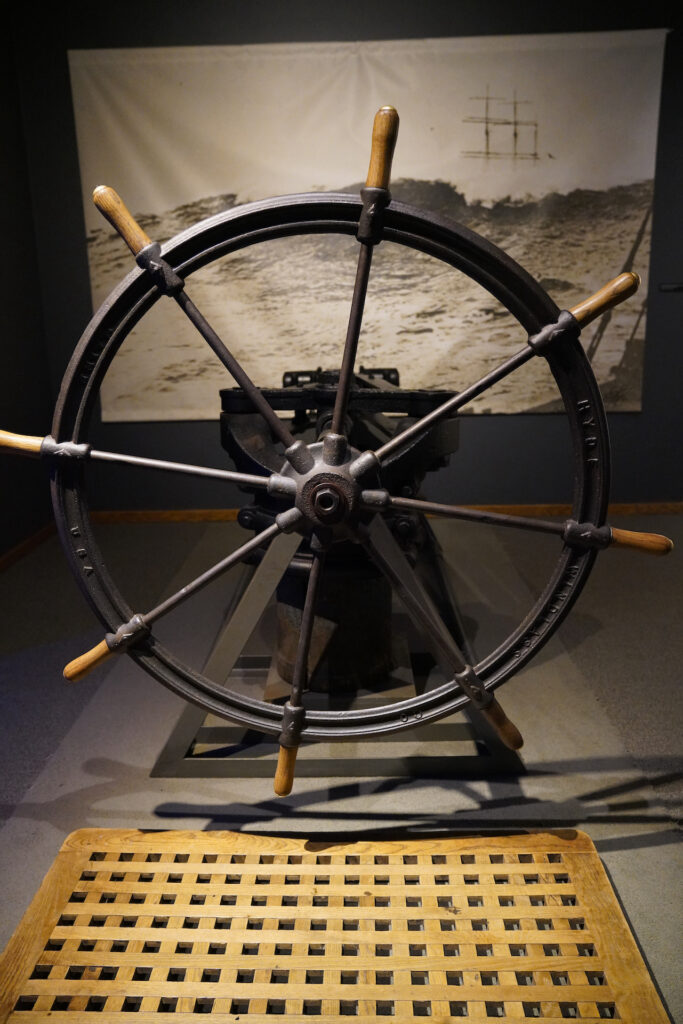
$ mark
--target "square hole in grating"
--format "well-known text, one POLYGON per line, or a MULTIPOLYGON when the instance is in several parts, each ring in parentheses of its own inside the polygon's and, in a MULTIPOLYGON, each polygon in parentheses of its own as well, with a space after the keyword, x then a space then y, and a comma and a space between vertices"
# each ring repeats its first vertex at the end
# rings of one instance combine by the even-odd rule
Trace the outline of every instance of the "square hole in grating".
MULTIPOLYGON (((314 884, 319 885, 330 885, 330 876, 326 875, 315 875, 314 878, 314 884)), ((344 881, 347 881, 346 877, 344 881)))
POLYGON ((494 884, 498 885, 507 884, 509 883, 509 875, 494 875, 494 884))
MULTIPOLYGON (((284 881, 284 885, 298 885, 301 880, 300 876, 296 875, 286 875, 284 881)), ((271 880, 267 878, 267 881, 263 884, 266 884, 271 880)), ((258 883, 258 877, 257 880, 258 883)))
POLYGON ((427 985, 429 982, 429 971, 411 971, 411 985, 427 985))
POLYGON ((489 854, 489 860, 491 864, 500 863, 504 863, 504 856, 501 854, 489 854))
POLYGON ((149 980, 152 972, 152 968, 147 966, 143 966, 141 967, 135 967, 132 976, 132 981, 144 981, 149 980))
POLYGON ((425 927, 424 920, 418 919, 407 920, 407 929, 411 931, 424 931, 425 927))
POLYGON ((560 1009, 561 1017, 565 1019, 579 1019, 579 1011, 577 1003, 559 1003, 560 1009))
POLYGON ((342 984, 358 984, 359 980, 359 971, 341 971, 340 980, 342 984))
POLYGON ((329 897, 326 896, 314 895, 312 901, 312 906, 317 907, 324 907, 328 906, 329 901, 329 897))
POLYGON ((476 955, 483 957, 493 956, 493 949, 492 945, 488 944, 477 944, 475 948, 476 948, 476 955))
POLYGON ((533 854, 529 853, 520 853, 518 856, 518 863, 532 863, 534 859, 533 854))
POLYGON ((121 1008, 122 1012, 139 1012, 142 1000, 142 997, 132 996, 126 996, 123 1001, 121 1008))
POLYGON ((37 964, 34 968, 30 976, 30 980, 37 979, 47 979, 49 976, 52 969, 52 965, 45 965, 37 964))
POLYGON ((356 865, 361 863, 360 856, 358 855, 346 855, 345 860, 345 864, 352 864, 356 865))
POLYGON ((544 919, 538 918, 536 921, 536 926, 538 930, 553 930, 554 926, 551 919, 544 919))
POLYGON ((200 920, 199 918, 191 917, 185 917, 183 921, 182 927, 186 929, 199 929, 200 920))
POLYGON ((418 896, 406 896, 406 907, 422 907, 422 898, 418 896))
POLYGON ((159 952, 161 946, 160 942, 147 941, 143 944, 142 953, 155 953, 159 952))
POLYGON ((38 997, 35 995, 31 996, 20 996, 17 1000, 14 1006, 14 1011, 28 1011, 32 1010, 38 997))
POLYGON ((305 979, 306 984, 323 984, 324 971, 320 970, 306 970, 305 979))
POLYGON ((324 956, 326 948, 324 944, 310 944, 308 947, 308 956, 324 956))
MULTIPOLYGON (((78 950, 81 951, 91 951, 95 949, 95 940, 83 940, 79 943, 78 950)), ((61 944, 57 947, 53 947, 49 944, 44 948, 49 949, 56 948, 61 949, 61 944)))
POLYGON ((596 1003, 599 1019, 618 1019, 618 1014, 614 1003, 596 1003))
POLYGON ((339 1007, 339 1015, 354 1016, 358 1015, 358 1002, 355 1000, 340 1000, 339 1007))
POLYGON ((86 1004, 85 1009, 86 1012, 103 1012, 107 1001, 106 996, 90 996, 86 1004))
POLYGON ((456 930, 456 923, 454 919, 443 919, 439 922, 441 931, 452 931, 456 930))
MULTIPOLYGON (((331 855, 318 855, 316 858, 316 865, 327 865, 331 864, 331 855)), ((301 863, 301 860, 298 860, 297 863, 301 863)))
POLYGON ((518 986, 526 987, 534 984, 534 977, 532 972, 515 972, 516 981, 518 986))
POLYGON ((569 977, 568 973, 563 971, 557 972, 553 971, 550 976, 553 985, 558 986, 569 985, 569 977))
POLYGON ((259 864, 269 864, 269 865, 274 863, 274 855, 262 854, 259 857, 259 864))
POLYGON ((546 900, 545 896, 539 895, 533 895, 529 897, 529 901, 531 906, 546 906, 546 900))
POLYGON ((568 874, 564 873, 560 874, 555 874, 554 879, 555 883, 560 884, 568 884, 570 880, 568 874))
POLYGON ((468 1016, 468 1006, 466 1001, 449 1001, 449 1010, 451 1017, 459 1018, 468 1016))
POLYGON ((206 968, 202 972, 200 980, 203 983, 215 983, 219 982, 221 975, 221 970, 219 969, 206 968))
POLYGON ((375 971, 375 984, 389 985, 393 984, 394 976, 392 971, 375 971))
MULTIPOLYGON (((121 920, 120 927, 125 928, 135 928, 139 920, 136 917, 130 916, 124 916, 121 920)), ((154 918, 151 927, 166 927, 167 919, 160 919, 154 918)))
POLYGON ((431 1001, 413 1001, 412 1005, 413 1015, 417 1017, 420 1016, 431 1016, 432 1011, 431 1009, 431 1001))
POLYGON ((303 1003, 302 1011, 304 1015, 321 1015, 322 1011, 322 1004, 321 1000, 304 1000, 303 1003))
POLYGON ((283 956, 292 954, 292 945, 276 944, 274 950, 276 956, 283 956))
POLYGON ((578 906, 578 900, 576 895, 572 894, 566 895, 561 895, 561 904, 564 906, 578 906))
MULTIPOLYGON (((190 900, 190 905, 204 905, 206 901, 206 895, 192 894, 190 900)), ((175 895, 170 899, 175 901, 175 895)))
POLYGON ((455 944, 444 944, 442 948, 444 956, 452 957, 460 955, 460 949, 459 945, 455 944))
POLYGON ((539 884, 540 878, 538 874, 530 874, 528 875, 524 874, 523 879, 525 884, 539 884))
POLYGON ((360 877, 356 875, 345 875, 344 878, 344 883, 347 885, 360 885, 360 877))
POLYGON ((289 979, 289 971, 279 969, 271 970, 270 981, 273 984, 287 984, 289 979))
POLYGON ((259 944, 243 944, 241 952, 242 952, 242 955, 249 956, 257 956, 259 951, 259 944))
POLYGON ((342 931, 355 931, 359 930, 359 920, 355 919, 348 920, 346 918, 342 923, 342 931))
POLYGON ((474 885, 479 883, 479 875, 466 875, 462 877, 465 885, 474 885))
POLYGON ((504 1002, 492 1002, 486 1001, 485 1005, 487 1016, 496 1018, 497 1017, 501 1018, 506 1016, 504 1002))
POLYGON ((522 1006, 524 1015, 527 1018, 541 1018, 541 1004, 537 1002, 523 1002, 522 1006))
POLYGON ((128 947, 128 941, 116 940, 111 942, 111 952, 126 952, 128 947))
POLYGON ((264 921, 261 919, 248 919, 246 926, 247 930, 262 930, 264 921))
POLYGON ((268 999, 266 1006, 266 1014, 271 1014, 284 1015, 286 1011, 286 1005, 285 1000, 273 999, 268 999))
POLYGON ((392 955, 393 951, 393 947, 390 945, 375 945, 375 955, 378 957, 387 957, 392 955))
POLYGON ((235 864, 244 864, 246 859, 246 854, 241 854, 233 853, 230 858, 230 863, 235 864))
POLYGON ((416 957, 423 957, 427 955, 426 945, 419 944, 409 944, 409 955, 416 957))
POLYGON ((253 983, 255 973, 254 970, 246 969, 242 968, 237 970, 236 975, 236 982, 242 984, 253 983))
POLYGON ((223 930, 229 930, 231 927, 231 918, 216 918, 214 925, 214 929, 223 930))
POLYGON ((226 943, 209 943, 207 950, 208 955, 221 955, 225 953, 226 949, 226 943))
POLYGON ((67 971, 65 976, 67 980, 78 980, 82 978, 85 968, 84 966, 70 966, 67 971))
POLYGON ((596 951, 594 945, 590 943, 584 943, 582 944, 577 944, 577 952, 579 956, 591 957, 596 955, 596 951))
POLYGON ((224 906, 229 905, 233 906, 236 905, 236 896, 232 895, 222 895, 220 900, 220 904, 224 906))
POLYGON ((375 875, 374 878, 374 885, 388 885, 390 880, 389 876, 385 876, 375 875))
POLYGON ((104 981, 113 980, 116 978, 118 971, 118 967, 114 966, 103 966, 100 970, 98 980, 104 981))
POLYGON ((387 931, 392 929, 392 923, 391 919, 375 919, 374 925, 375 931, 387 931))
POLYGON ((202 863, 216 863, 218 854, 207 854, 209 853, 203 855, 202 859, 202 863))
POLYGON ((172 967, 168 969, 167 980, 170 982, 180 982, 184 981, 186 975, 186 971, 184 968, 172 967))
POLYGON ((194 1000, 193 1013, 210 1013, 213 1011, 214 1003, 214 999, 199 997, 194 1000))
POLYGON ((282 896, 281 903, 282 906, 298 906, 298 896, 287 895, 289 896, 282 896))
POLYGON ((560 947, 555 944, 544 944, 542 948, 545 956, 560 956, 560 947))
MULTIPOLYGON (((323 919, 311 919, 309 925, 311 931, 320 931, 327 930, 327 920, 323 919)), ((290 928, 290 930, 294 927, 293 923, 285 922, 280 921, 278 927, 281 928, 290 928)))
MULTIPOLYGON (((441 908, 453 908, 453 901, 451 896, 442 896, 437 898, 437 906, 441 908)), ((470 900, 480 901, 477 903, 468 902, 468 906, 481 905, 481 901, 481 897, 470 897, 470 900)))
POLYGON ((510 907, 515 905, 515 901, 514 897, 510 896, 502 896, 498 898, 499 906, 504 907, 510 907))
POLYGON ((180 874, 173 873, 168 875, 167 882, 171 884, 180 884, 184 877, 180 874))
POLYGON ((230 1006, 230 1013, 235 1014, 244 1014, 248 1013, 249 1007, 249 999, 232 998, 230 1006))
POLYGON ((508 931, 512 931, 521 930, 521 924, 519 919, 504 919, 504 929, 508 931))
POLYGON ((488 930, 488 919, 472 919, 471 923, 471 927, 473 931, 484 931, 488 930))
POLYGON ((375 1004, 375 1011, 377 1016, 394 1016, 395 1013, 394 1002, 389 1000, 377 1000, 375 1004))
POLYGON ((437 856, 436 854, 431 856, 431 864, 446 864, 447 860, 446 856, 442 854, 437 856))
POLYGON ((586 926, 585 919, 581 918, 574 918, 569 920, 570 930, 585 930, 586 926))
POLYGON ((353 896, 343 896, 343 907, 358 907, 360 901, 359 897, 353 896))
POLYGON ((341 952, 343 956, 355 956, 359 955, 359 946, 354 944, 342 944, 341 952))
POLYGON ((598 986, 606 985, 606 979, 604 973, 601 971, 586 971, 586 977, 588 984, 598 986))
POLYGON ((381 865, 379 864, 387 865, 389 862, 389 857, 386 855, 374 855, 374 865, 381 865))
POLYGON ((53 1001, 50 1009, 54 1011, 67 1011, 71 1000, 71 996, 56 996, 53 1001))
POLYGON ((375 907, 391 907, 391 901, 390 897, 376 896, 374 899, 374 903, 375 907))
POLYGON ((497 985, 499 984, 498 972, 492 971, 488 972, 482 971, 480 976, 482 985, 488 986, 497 985))
MULTIPOLYGON (((287 864, 292 865, 298 864, 302 864, 302 855, 290 854, 287 858, 287 864)), ((322 863, 322 860, 320 858, 316 858, 316 863, 322 863)), ((329 864, 329 857, 327 861, 329 864)))
MULTIPOLYGON (((132 893, 129 898, 129 904, 145 904, 146 897, 142 894, 132 893)), ((175 895, 166 894, 162 894, 159 900, 160 904, 173 904, 176 898, 175 895)))
POLYGON ((471 854, 463 854, 459 857, 462 864, 470 864, 475 863, 475 856, 471 854))

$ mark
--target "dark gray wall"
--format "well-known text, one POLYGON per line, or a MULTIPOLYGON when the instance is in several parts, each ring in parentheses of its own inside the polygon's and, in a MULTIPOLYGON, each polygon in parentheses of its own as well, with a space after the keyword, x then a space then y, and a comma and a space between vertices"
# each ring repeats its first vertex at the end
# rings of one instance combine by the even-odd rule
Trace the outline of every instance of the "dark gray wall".
MULTIPOLYGON (((30 295, 35 287, 44 318, 44 366, 54 397, 70 354, 90 314, 83 222, 66 49, 77 48, 420 37, 555 32, 676 26, 670 5, 649 4, 646 9, 627 12, 622 4, 574 4, 563 9, 537 0, 520 5, 503 2, 455 2, 451 0, 348 2, 332 5, 299 0, 282 3, 277 0, 200 0, 192 4, 177 0, 163 4, 137 1, 100 9, 80 2, 48 6, 37 25, 30 6, 13 11, 13 42, 17 64, 25 154, 18 154, 6 171, 12 181, 2 196, 22 194, 23 214, 14 209, 2 214, 16 245, 31 248, 29 220, 33 217, 38 274, 27 273, 19 286, 30 295), (25 187, 30 191, 30 207, 26 206, 25 187)), ((666 53, 657 170, 643 413, 611 415, 610 426, 615 453, 613 499, 621 502, 680 499, 680 469, 674 460, 683 417, 678 385, 683 377, 683 348, 679 340, 683 293, 659 291, 659 284, 683 280, 683 259, 680 242, 681 208, 683 46, 680 29, 669 34, 666 53)), ((554 453, 564 445, 565 427, 561 417, 524 415, 517 417, 481 416, 464 421, 462 454, 450 472, 440 474, 437 492, 445 497, 456 485, 460 502, 527 502, 565 500, 567 490, 554 453), (547 459, 540 470, 535 458, 515 467, 508 453, 527 450, 547 459)), ((217 428, 207 423, 108 425, 102 436, 109 447, 152 454, 171 450, 185 461, 206 461, 217 448, 217 428)), ((199 489, 176 480, 136 476, 119 479, 99 492, 98 504, 110 507, 174 507, 231 505, 240 497, 208 484, 199 489)), ((16 383, 25 363, 2 380, 0 400, 7 405, 6 428, 40 432, 45 424, 43 404, 32 415, 15 416, 16 383)), ((3 283, 5 296, 17 293, 16 273, 3 283)), ((39 380, 35 392, 45 393, 39 380)))

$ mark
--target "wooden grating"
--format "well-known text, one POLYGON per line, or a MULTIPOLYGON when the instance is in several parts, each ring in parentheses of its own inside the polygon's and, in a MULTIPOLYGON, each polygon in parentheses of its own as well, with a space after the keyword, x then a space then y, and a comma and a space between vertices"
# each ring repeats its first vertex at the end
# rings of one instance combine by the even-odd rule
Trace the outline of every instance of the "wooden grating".
POLYGON ((573 830, 509 836, 372 842, 324 842, 223 832, 151 832, 85 829, 69 836, 9 945, 0 966, 0 1022, 31 1024, 45 1019, 92 1024, 94 1012, 106 1021, 196 1021, 199 1013, 245 1024, 270 1024, 278 1017, 299 1021, 310 1017, 331 1024, 355 1015, 366 1021, 454 1021, 608 1019, 653 1024, 668 1020, 589 837, 573 830))

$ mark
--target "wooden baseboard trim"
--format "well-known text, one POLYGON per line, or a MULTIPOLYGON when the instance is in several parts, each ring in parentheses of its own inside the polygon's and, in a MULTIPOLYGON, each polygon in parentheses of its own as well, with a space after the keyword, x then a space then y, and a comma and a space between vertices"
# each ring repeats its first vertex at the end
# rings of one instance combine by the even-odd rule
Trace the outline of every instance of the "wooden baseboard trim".
POLYGON ((0 556, 0 572, 4 571, 21 558, 33 550, 56 532, 56 528, 54 523, 49 523, 37 531, 25 540, 14 546, 0 556))

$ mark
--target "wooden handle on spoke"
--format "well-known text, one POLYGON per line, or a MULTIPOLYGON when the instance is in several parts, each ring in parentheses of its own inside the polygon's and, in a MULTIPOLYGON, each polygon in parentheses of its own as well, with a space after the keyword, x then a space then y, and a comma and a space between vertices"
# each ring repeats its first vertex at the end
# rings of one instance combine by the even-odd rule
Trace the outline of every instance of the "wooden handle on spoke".
POLYGON ((491 704, 486 708, 481 711, 483 715, 495 730, 502 741, 509 749, 516 750, 520 749, 523 745, 524 740, 521 734, 517 728, 508 718, 498 701, 494 698, 491 704))
POLYGON ((35 436, 22 435, 0 430, 0 450, 19 453, 30 454, 39 454, 44 438, 35 436))
POLYGON ((112 656, 114 652, 108 646, 106 639, 105 639, 90 650, 70 662, 65 668, 63 672, 64 678, 71 682, 77 682, 86 675, 94 668, 112 656))
POLYGON ((388 189, 390 177, 392 161, 398 133, 399 119, 397 111, 391 106, 382 106, 375 116, 372 135, 372 143, 370 163, 366 183, 366 187, 388 189))
POLYGON ((277 766, 274 781, 274 790, 276 795, 281 796, 286 796, 291 792, 293 784, 295 764, 298 751, 298 747, 291 748, 287 748, 280 746, 277 766))
POLYGON ((624 272, 601 288, 598 292, 573 307, 570 312, 583 328, 603 313, 617 305, 628 298, 636 292, 640 284, 640 278, 638 274, 630 272, 624 272))
POLYGON ((633 549, 648 554, 661 556, 670 553, 674 547, 673 541, 664 535, 642 532, 638 532, 612 528, 610 546, 633 549))
POLYGON ((93 200, 97 208, 121 236, 133 254, 137 255, 141 250, 151 243, 151 239, 135 220, 115 190, 107 186, 98 186, 93 193, 93 200))

